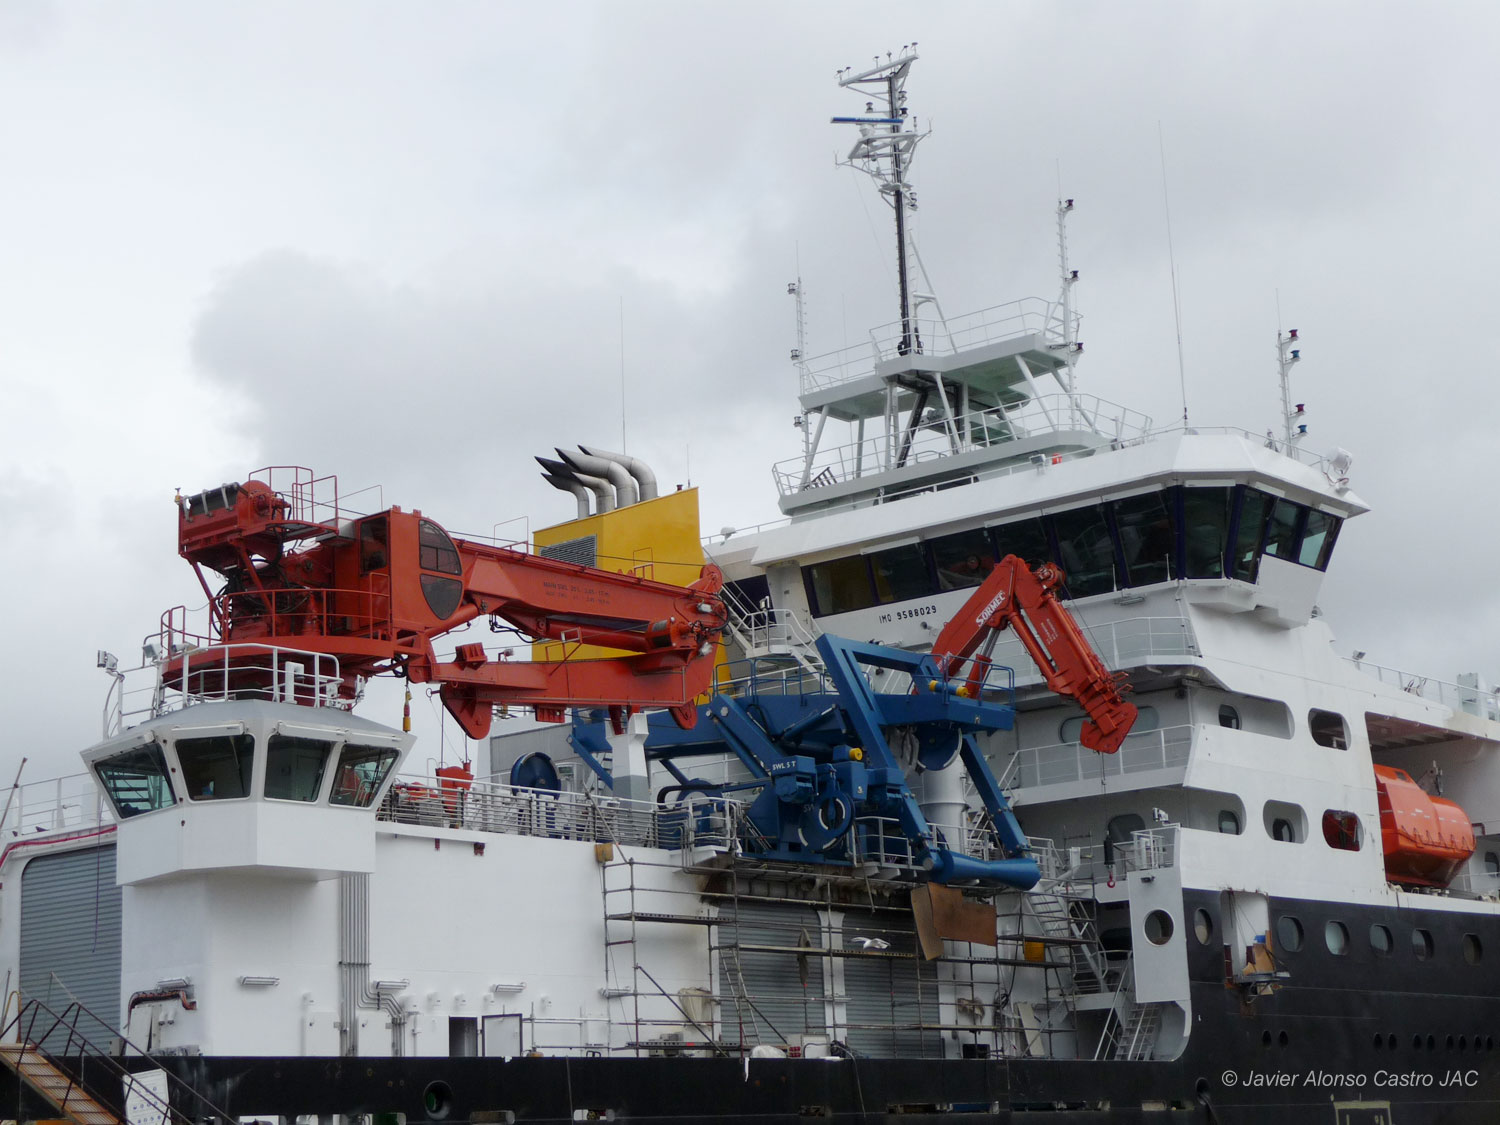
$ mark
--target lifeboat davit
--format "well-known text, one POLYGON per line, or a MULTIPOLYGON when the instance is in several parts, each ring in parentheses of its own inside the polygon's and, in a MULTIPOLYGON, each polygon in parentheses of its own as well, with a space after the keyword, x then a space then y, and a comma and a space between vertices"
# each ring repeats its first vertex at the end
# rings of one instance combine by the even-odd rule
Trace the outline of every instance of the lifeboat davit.
POLYGON ((1393 883, 1421 886, 1446 887, 1475 850, 1476 840, 1469 818, 1459 805, 1444 798, 1429 795, 1404 770, 1375 765, 1383 845, 1388 879, 1393 883))

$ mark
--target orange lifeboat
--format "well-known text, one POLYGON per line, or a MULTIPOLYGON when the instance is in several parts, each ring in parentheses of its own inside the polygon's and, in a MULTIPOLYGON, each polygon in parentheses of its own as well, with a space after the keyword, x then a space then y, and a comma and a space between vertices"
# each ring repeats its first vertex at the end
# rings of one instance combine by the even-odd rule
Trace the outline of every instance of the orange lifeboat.
POLYGON ((1388 879, 1394 883, 1419 886, 1447 887, 1460 866, 1474 853, 1476 841, 1468 816, 1457 803, 1427 794, 1404 770, 1375 765, 1383 845, 1388 879))

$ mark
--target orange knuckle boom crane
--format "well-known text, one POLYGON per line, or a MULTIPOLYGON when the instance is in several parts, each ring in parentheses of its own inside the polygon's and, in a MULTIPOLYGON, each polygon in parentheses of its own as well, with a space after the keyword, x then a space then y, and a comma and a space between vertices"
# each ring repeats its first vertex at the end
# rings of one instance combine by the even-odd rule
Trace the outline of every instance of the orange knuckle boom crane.
POLYGON ((989 655, 1000 632, 1011 627, 1041 672, 1046 684, 1055 693, 1075 699, 1088 715, 1079 738, 1084 746, 1101 753, 1116 753, 1137 717, 1137 708, 1123 698, 1119 678, 1106 667, 1055 592, 1065 577, 1061 569, 1049 561, 1032 570, 1023 559, 1011 554, 1002 560, 937 636, 931 652, 940 670, 950 681, 965 678, 964 693, 977 694, 991 663, 989 655))
POLYGON ((211 681, 218 690, 264 691, 269 685, 265 653, 279 648, 337 660, 340 696, 352 698, 361 679, 380 673, 404 673, 412 682, 438 684, 444 705, 471 738, 486 737, 496 705, 531 705, 541 719, 560 722, 569 706, 608 706, 617 717, 639 707, 666 707, 684 727, 696 719, 695 699, 711 687, 716 645, 724 624, 720 571, 710 565, 686 588, 454 537, 418 510, 389 509, 370 515, 340 518, 336 506, 314 502, 314 484, 337 494, 331 477, 313 479, 307 470, 289 470, 297 474, 289 491, 255 478, 179 499, 179 555, 192 564, 209 599, 209 633, 195 638, 178 629, 171 610, 162 623, 168 640, 166 681, 174 686, 211 681), (439 660, 432 642, 480 617, 507 622, 527 638, 562 642, 560 660, 491 659, 480 643, 459 644, 451 660, 439 660), (569 659, 583 644, 623 651, 598 659, 569 659), (215 593, 203 571, 221 575, 225 586, 215 593))

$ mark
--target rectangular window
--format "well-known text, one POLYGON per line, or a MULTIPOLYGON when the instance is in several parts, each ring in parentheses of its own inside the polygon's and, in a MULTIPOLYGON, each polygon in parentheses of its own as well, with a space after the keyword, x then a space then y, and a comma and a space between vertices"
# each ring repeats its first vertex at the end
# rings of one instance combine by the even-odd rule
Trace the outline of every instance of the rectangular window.
POLYGON ((1328 516, 1329 524, 1318 560, 1315 565, 1318 570, 1326 570, 1329 565, 1331 558, 1343 521, 1340 517, 1328 516))
POLYGON ((877 599, 884 604, 926 596, 932 592, 925 551, 920 544, 910 544, 873 553, 869 558, 877 599))
POLYGON ((1112 506, 1123 557, 1126 585, 1141 586, 1168 580, 1175 572, 1176 536, 1173 515, 1168 506, 1168 497, 1159 492, 1112 501, 1112 506))
POLYGON ((387 519, 382 516, 364 520, 360 526, 360 574, 364 575, 387 566, 389 561, 387 519))
POLYGON ((1038 517, 995 526, 991 530, 996 546, 996 559, 1002 559, 1009 555, 1015 555, 1033 567, 1043 562, 1053 561, 1054 552, 1043 521, 1038 517))
POLYGON ((162 749, 157 745, 152 744, 112 756, 95 764, 94 769, 120 820, 144 813, 172 806, 175 802, 162 749))
POLYGON ((264 791, 267 798, 308 802, 317 800, 332 743, 326 741, 276 734, 268 740, 266 775, 264 791))
POLYGON ((1288 560, 1295 560, 1297 556, 1296 549, 1302 517, 1306 510, 1303 506, 1285 498, 1276 499, 1267 528, 1264 553, 1270 556, 1288 560))
POLYGON ((1335 519, 1324 512, 1314 509, 1308 511, 1304 530, 1297 557, 1297 561, 1303 566, 1318 567, 1324 556, 1324 549, 1335 519))
POLYGON ((1261 545, 1273 498, 1254 489, 1244 488, 1235 539, 1233 578, 1253 582, 1257 577, 1261 545))
POLYGON ((1234 494, 1229 487, 1186 487, 1182 489, 1183 509, 1185 570, 1188 578, 1223 578, 1234 494))
POLYGON ((997 561, 985 529, 975 529, 932 540, 930 544, 937 576, 939 589, 944 591, 978 586, 992 571, 997 561))
POLYGON ((809 566, 805 569, 816 615, 824 616, 864 609, 875 604, 867 560, 865 556, 851 556, 809 566))
POLYGON ((187 796, 194 801, 244 798, 250 795, 254 745, 254 737, 248 734, 178 739, 174 746, 181 769, 187 796))
POLYGON ((369 807, 399 755, 395 749, 346 745, 341 751, 330 798, 330 804, 358 807, 369 807))
POLYGON ((1067 596, 1075 599, 1112 591, 1115 587, 1115 566, 1114 545, 1102 509, 1096 506, 1076 509, 1054 515, 1051 522, 1057 538, 1059 555, 1058 563, 1064 571, 1067 596))

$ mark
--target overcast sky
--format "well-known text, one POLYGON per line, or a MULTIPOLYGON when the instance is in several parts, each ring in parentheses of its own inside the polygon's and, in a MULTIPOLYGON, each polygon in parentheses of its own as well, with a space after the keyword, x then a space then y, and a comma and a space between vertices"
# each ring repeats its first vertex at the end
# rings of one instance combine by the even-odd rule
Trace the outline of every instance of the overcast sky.
MULTIPOLYGON (((833 155, 850 142, 827 118, 860 109, 834 72, 917 40, 909 107, 935 130, 918 156, 919 240, 936 290, 951 314, 1057 289, 1052 212, 1059 191, 1078 200, 1070 241, 1087 346, 1080 388, 1171 423, 1182 412, 1163 203, 1164 139, 1191 421, 1263 430, 1277 424, 1276 313, 1306 341, 1294 397, 1309 404, 1312 449, 1350 449, 1355 490, 1375 510, 1347 526, 1321 601, 1344 650, 1448 680, 1464 669, 1500 679, 1495 517, 1496 226, 1498 9, 1483 3, 622 4, 392 3, 122 4, 0 1, 0 563, 5 609, 3 778, 30 753, 29 779, 77 769, 76 752, 97 737, 106 680, 93 666, 97 647, 133 660, 165 607, 203 601, 190 569, 175 556, 174 490, 197 491, 269 463, 307 465, 464 531, 548 525, 570 515, 572 500, 541 483, 531 458, 558 445, 626 446, 671 483, 700 485, 705 529, 775 518, 770 461, 796 453, 793 309, 784 287, 800 271, 808 296, 810 350, 837 348, 893 316, 887 211, 833 155)), ((417 698, 418 761, 438 754, 433 703, 417 698)), ((397 722, 391 695, 364 713, 397 722)))

